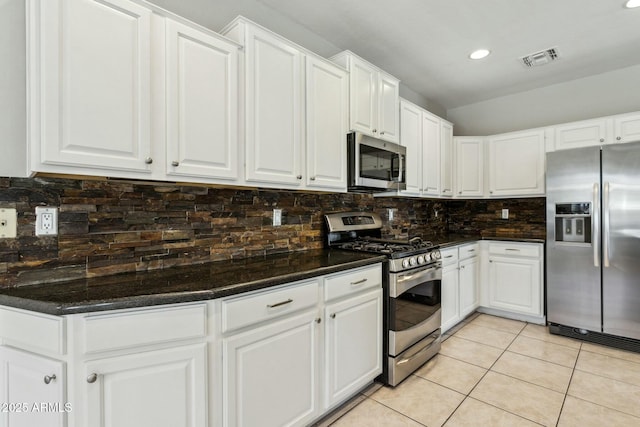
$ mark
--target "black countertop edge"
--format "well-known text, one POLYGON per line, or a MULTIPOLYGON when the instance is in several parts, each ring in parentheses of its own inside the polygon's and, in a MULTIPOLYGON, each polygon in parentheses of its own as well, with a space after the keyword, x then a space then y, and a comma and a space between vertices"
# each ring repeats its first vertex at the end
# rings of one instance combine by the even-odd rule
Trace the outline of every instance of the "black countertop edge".
POLYGON ((431 241, 440 248, 444 248, 483 240, 490 241, 522 242, 523 243, 539 243, 544 244, 547 242, 543 239, 511 237, 466 235, 450 235, 443 239, 435 239, 431 241))
MULTIPOLYGON (((339 251, 345 254, 343 263, 318 267, 311 270, 304 270, 293 273, 279 274, 276 269, 273 276, 253 281, 230 284, 216 288, 197 290, 188 290, 176 292, 154 293, 109 299, 81 300, 73 302, 59 302, 47 301, 41 297, 37 299, 21 296, 3 294, 0 289, 0 305, 47 314, 60 316, 65 315, 161 305, 204 301, 231 296, 334 273, 350 269, 366 266, 385 261, 387 257, 383 255, 377 255, 339 251), (350 254, 354 259, 350 260, 350 254)), ((24 286, 23 290, 28 291, 29 286, 24 286)), ((56 283, 46 286, 55 287, 56 283)))

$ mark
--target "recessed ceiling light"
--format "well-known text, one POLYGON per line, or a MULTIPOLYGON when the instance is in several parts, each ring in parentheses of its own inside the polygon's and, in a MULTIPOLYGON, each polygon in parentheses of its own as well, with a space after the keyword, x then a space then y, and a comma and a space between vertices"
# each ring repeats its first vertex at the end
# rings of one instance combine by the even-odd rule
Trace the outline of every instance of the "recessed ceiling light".
POLYGON ((487 57, 490 53, 490 51, 486 49, 480 49, 471 53, 469 56, 470 59, 481 59, 487 57))
POLYGON ((628 0, 625 6, 628 8, 633 8, 640 7, 640 0, 628 0))

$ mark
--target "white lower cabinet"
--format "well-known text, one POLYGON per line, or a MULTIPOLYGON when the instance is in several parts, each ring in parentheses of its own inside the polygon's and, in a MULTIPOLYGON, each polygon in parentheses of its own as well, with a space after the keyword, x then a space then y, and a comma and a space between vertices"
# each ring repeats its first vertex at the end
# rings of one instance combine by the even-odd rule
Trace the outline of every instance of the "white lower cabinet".
POLYGON ((84 364, 85 387, 83 393, 86 398, 86 426, 123 427, 139 427, 143 426, 164 427, 182 426, 187 427, 206 426, 206 374, 206 347, 204 343, 190 346, 179 347, 89 361, 84 364))
POLYGON ((441 297, 442 321, 440 326, 444 333, 478 308, 480 302, 479 277, 480 259, 479 243, 472 243, 445 248, 441 250, 443 263, 441 297))
POLYGON ((488 307, 518 315, 525 315, 535 319, 543 319, 543 259, 542 244, 530 243, 522 243, 490 242, 488 249, 488 307))
POLYGON ((317 316, 316 309, 295 315, 265 326, 260 326, 232 336, 223 340, 223 377, 224 425, 233 426, 246 426, 275 427, 307 424, 317 416, 317 382, 318 332, 320 327, 316 322, 317 316))
POLYGON ((39 356, 23 351, 0 346, 0 406, 0 427, 65 427, 66 413, 73 407, 65 406, 65 363, 39 356))

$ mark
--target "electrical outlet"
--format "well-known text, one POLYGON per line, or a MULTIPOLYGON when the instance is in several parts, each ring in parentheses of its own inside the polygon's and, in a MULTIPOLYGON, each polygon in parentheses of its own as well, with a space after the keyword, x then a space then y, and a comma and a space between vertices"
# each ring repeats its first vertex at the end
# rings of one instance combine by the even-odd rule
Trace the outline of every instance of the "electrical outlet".
POLYGON ((504 219, 508 219, 509 217, 509 209, 502 209, 502 213, 501 218, 504 219))
POLYGON ((54 207, 36 207, 36 227, 35 232, 36 236, 47 235, 58 235, 58 209, 54 207))
POLYGON ((280 226, 282 223, 282 209, 273 209, 273 218, 272 225, 275 226, 280 226))
POLYGON ((395 217, 395 213, 396 209, 394 208, 389 208, 388 211, 388 217, 389 221, 393 221, 395 217))
POLYGON ((17 234, 17 213, 15 208, 0 208, 0 238, 15 238, 17 234))

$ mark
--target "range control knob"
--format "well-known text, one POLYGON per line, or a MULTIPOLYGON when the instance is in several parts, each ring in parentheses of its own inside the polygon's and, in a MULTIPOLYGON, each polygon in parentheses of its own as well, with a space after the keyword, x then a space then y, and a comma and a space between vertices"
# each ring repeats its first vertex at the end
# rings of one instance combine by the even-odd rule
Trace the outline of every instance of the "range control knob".
POLYGON ((420 265, 425 263, 425 256, 421 255, 417 257, 417 263, 420 265))
POLYGON ((415 266, 417 264, 417 260, 416 257, 411 257, 409 261, 411 266, 415 266))
POLYGON ((402 266, 405 268, 409 267, 410 263, 409 259, 404 259, 402 262, 402 266))
POLYGON ((437 260, 439 260, 441 258, 441 254, 439 250, 436 250, 432 252, 432 259, 437 260))

